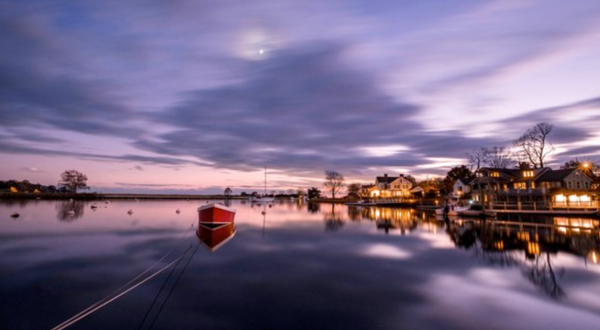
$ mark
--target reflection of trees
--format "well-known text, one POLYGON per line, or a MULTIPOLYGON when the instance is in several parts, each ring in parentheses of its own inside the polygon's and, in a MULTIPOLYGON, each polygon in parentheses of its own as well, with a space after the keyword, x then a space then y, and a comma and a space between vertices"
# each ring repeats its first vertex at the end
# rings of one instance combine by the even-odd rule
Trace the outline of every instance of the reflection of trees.
POLYGON ((342 216, 341 212, 336 212, 335 209, 335 204, 332 204, 331 212, 329 213, 325 213, 324 215, 325 227, 326 231, 334 232, 340 230, 343 226, 344 224, 342 220, 342 216))
POLYGON ((64 201, 56 204, 57 215, 56 216, 59 221, 70 222, 76 220, 84 215, 84 209, 85 203, 82 201, 64 201))
MULTIPOLYGON (((550 253, 547 251, 545 259, 541 254, 535 257, 534 261, 529 269, 524 269, 523 271, 528 277, 528 279, 544 292, 554 299, 558 299, 564 297, 564 292, 557 282, 556 275, 553 267, 551 261, 550 253)), ((560 269, 560 274, 564 273, 564 269, 560 269)))
POLYGON ((228 198, 226 198, 223 202, 224 205, 228 207, 232 205, 232 200, 228 198))
MULTIPOLYGON (((559 299, 565 295, 558 282, 556 270, 552 263, 552 252, 557 251, 556 247, 548 243, 548 238, 544 236, 552 231, 536 231, 532 235, 524 229, 522 225, 513 228, 506 226, 498 226, 493 222, 473 222, 465 223, 460 222, 449 222, 447 231, 452 240, 459 246, 472 248, 476 255, 484 259, 492 266, 507 267, 517 267, 521 269, 523 275, 533 284, 543 292, 554 299, 559 299), (476 244, 472 239, 478 239, 480 244, 476 244)), ((563 273, 565 269, 559 269, 559 276, 563 273)))
POLYGON ((309 213, 314 214, 319 213, 320 211, 320 204, 318 203, 308 203, 308 209, 309 213))
POLYGON ((361 210, 355 206, 348 206, 348 218, 352 221, 358 221, 362 220, 363 216, 362 215, 362 210, 361 210))

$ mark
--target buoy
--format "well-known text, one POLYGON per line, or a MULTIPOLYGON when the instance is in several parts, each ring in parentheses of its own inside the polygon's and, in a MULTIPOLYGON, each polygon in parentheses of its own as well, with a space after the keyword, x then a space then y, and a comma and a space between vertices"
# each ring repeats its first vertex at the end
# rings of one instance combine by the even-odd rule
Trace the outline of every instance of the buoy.
POLYGON ((96 209, 99 207, 95 204, 93 204, 92 206, 91 204, 91 209, 95 210, 96 209))
POLYGON ((266 211, 262 211, 261 213, 262 215, 266 215, 267 212, 266 211))
POLYGON ((129 215, 133 214, 133 211, 131 209, 127 212, 129 215))
POLYGON ((13 212, 11 215, 12 218, 16 218, 20 217, 20 214, 17 212, 13 212))
POLYGON ((180 209, 177 209, 176 212, 178 214, 180 214, 181 213, 180 209))

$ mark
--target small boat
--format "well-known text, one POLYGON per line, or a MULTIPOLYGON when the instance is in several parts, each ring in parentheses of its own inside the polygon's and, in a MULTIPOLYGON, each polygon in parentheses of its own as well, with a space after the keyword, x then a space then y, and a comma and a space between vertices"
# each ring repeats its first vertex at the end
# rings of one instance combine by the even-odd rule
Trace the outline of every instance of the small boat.
POLYGON ((221 204, 215 203, 211 203, 202 206, 198 208, 199 218, 199 223, 233 223, 236 211, 236 210, 221 204))
POLYGON ((234 221, 236 210, 221 204, 216 203, 212 203, 198 207, 199 217, 199 224, 197 232, 197 235, 201 242, 207 246, 211 252, 215 251, 227 242, 233 238, 236 232, 234 221))
POLYGON ((264 174, 264 194, 261 196, 256 196, 251 198, 251 202, 260 204, 261 203, 271 203, 274 201, 274 197, 268 197, 267 194, 267 168, 265 165, 264 174))
POLYGON ((134 214, 132 213, 134 212, 130 209, 127 213, 130 215, 134 214))
POLYGON ((10 217, 11 215, 11 217, 16 219, 16 218, 20 217, 20 214, 18 212, 15 212, 11 213, 10 217))

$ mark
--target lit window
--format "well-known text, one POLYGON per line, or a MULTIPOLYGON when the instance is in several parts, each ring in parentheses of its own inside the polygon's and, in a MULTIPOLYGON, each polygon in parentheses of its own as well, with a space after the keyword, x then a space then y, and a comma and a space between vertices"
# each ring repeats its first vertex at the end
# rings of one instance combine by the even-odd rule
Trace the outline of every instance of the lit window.
POLYGON ((531 182, 531 188, 534 189, 536 188, 535 182, 531 182))
POLYGON ((534 171, 529 170, 527 171, 523 171, 523 177, 529 178, 527 177, 533 177, 534 175, 534 171))
POLYGON ((498 172, 491 172, 490 175, 492 177, 500 177, 500 173, 498 172))
POLYGON ((514 188, 518 190, 522 190, 526 189, 526 183, 524 182, 516 182, 518 183, 514 183, 514 188))

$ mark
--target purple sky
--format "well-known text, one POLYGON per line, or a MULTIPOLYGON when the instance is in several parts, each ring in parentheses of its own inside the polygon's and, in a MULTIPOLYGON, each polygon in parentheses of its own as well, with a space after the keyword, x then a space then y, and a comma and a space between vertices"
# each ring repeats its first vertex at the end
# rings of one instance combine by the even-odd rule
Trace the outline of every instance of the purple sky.
POLYGON ((477 147, 507 146, 528 128, 544 120, 556 125, 549 139, 556 148, 548 165, 555 167, 573 158, 597 160, 600 150, 600 5, 598 1, 537 0, 337 1, 193 1, 0 0, 0 180, 16 179, 55 185, 65 169, 76 169, 88 175, 90 185, 97 191, 221 193, 228 185, 237 193, 262 188, 262 166, 269 166, 270 190, 322 185, 324 170, 338 170, 350 181, 371 182, 376 175, 405 173, 421 178, 444 175, 451 167, 466 163, 465 153, 477 147))

